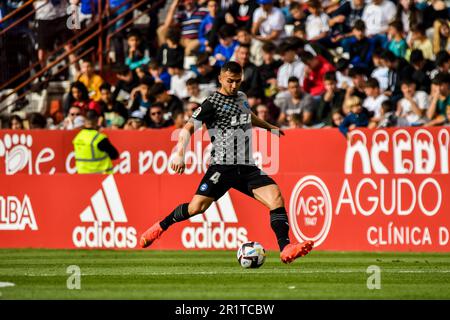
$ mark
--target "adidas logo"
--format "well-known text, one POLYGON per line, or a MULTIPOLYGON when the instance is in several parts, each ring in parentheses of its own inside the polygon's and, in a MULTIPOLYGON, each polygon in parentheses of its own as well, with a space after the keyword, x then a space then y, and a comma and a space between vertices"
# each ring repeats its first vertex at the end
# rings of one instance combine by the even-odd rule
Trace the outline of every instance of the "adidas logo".
POLYGON ((217 202, 213 202, 204 214, 194 216, 189 220, 193 223, 202 223, 201 227, 185 227, 182 232, 182 243, 184 247, 190 249, 195 248, 236 249, 243 243, 248 241, 246 228, 242 227, 225 227, 225 224, 232 223, 239 223, 229 194, 227 191, 217 202))
POLYGON ((91 226, 78 226, 73 230, 72 239, 75 246, 79 248, 134 248, 137 243, 137 233, 135 227, 115 226, 119 224, 127 223, 127 219, 113 175, 109 175, 102 183, 102 188, 95 193, 91 198, 91 204, 80 215, 81 222, 91 224, 91 226))

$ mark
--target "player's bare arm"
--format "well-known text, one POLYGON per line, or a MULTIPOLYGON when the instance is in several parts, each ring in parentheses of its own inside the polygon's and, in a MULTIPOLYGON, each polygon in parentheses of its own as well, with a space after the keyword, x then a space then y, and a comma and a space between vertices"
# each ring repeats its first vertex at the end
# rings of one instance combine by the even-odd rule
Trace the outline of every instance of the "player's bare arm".
POLYGON ((185 152, 191 136, 194 131, 194 122, 187 122, 185 126, 181 130, 178 139, 175 155, 171 163, 171 167, 176 173, 181 174, 184 172, 185 168, 185 160, 184 162, 185 152))
POLYGON ((252 112, 251 113, 251 117, 252 125, 258 127, 268 130, 276 130, 278 136, 284 135, 284 133, 280 128, 269 123, 259 118, 252 112))

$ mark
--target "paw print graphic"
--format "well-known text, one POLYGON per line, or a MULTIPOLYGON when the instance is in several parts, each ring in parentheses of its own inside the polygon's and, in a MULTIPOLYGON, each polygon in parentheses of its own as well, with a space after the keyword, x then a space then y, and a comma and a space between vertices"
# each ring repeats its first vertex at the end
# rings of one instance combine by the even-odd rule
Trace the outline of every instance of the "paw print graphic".
POLYGON ((21 134, 5 134, 3 138, 0 141, 0 157, 5 157, 5 167, 7 175, 12 175, 24 169, 27 165, 31 158, 29 149, 32 145, 33 141, 31 135, 21 134))

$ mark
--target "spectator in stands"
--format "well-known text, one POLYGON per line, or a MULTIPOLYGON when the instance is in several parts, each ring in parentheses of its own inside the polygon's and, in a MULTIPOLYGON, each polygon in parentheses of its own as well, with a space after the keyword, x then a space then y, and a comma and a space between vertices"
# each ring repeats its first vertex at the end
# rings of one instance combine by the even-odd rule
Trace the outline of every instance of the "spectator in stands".
POLYGON ((400 57, 396 57, 395 54, 388 50, 386 50, 381 54, 381 58, 383 65, 389 69, 388 74, 388 83, 387 90, 383 93, 390 97, 395 106, 397 101, 401 98, 400 82, 405 78, 410 76, 413 71, 413 69, 406 60, 400 57))
MULTIPOLYGON (((184 112, 185 116, 185 120, 189 120, 191 117, 193 113, 201 104, 200 104, 197 102, 188 100, 188 101, 186 104, 184 112)), ((179 113, 179 111, 175 111, 173 114, 179 113)))
POLYGON ((395 19, 396 13, 396 7, 392 1, 388 0, 372 0, 370 4, 366 5, 366 6, 363 12, 362 19, 365 23, 366 27, 366 33, 368 37, 372 38, 376 46, 384 47, 387 41, 387 37, 386 35, 389 23, 395 19))
POLYGON ((249 57, 250 59, 250 49, 248 45, 239 45, 236 49, 236 62, 242 66, 243 70, 243 80, 240 87, 240 91, 247 92, 251 89, 258 89, 262 94, 263 87, 260 75, 258 69, 254 64, 250 62, 249 57))
POLYGON ((8 128, 12 130, 20 130, 24 129, 23 121, 21 117, 18 115, 11 115, 9 119, 8 128))
POLYGON ((327 126, 330 126, 332 123, 332 114, 333 110, 341 110, 343 103, 345 99, 345 90, 337 87, 337 83, 336 74, 333 72, 327 72, 324 76, 324 81, 325 91, 322 95, 315 115, 315 119, 317 123, 322 123, 327 126))
POLYGON ((257 39, 263 41, 272 41, 278 45, 285 34, 284 30, 285 20, 284 16, 281 10, 273 5, 273 0, 257 0, 257 3, 261 6, 255 10, 253 15, 252 34, 257 39))
POLYGON ((238 42, 234 40, 235 33, 233 27, 229 25, 223 25, 219 30, 218 36, 219 38, 219 43, 214 49, 213 55, 216 61, 215 66, 222 67, 225 63, 231 59, 238 44, 238 42))
POLYGON ((184 55, 185 48, 180 44, 181 38, 181 33, 180 29, 176 28, 170 28, 167 32, 165 43, 161 45, 161 46, 158 50, 157 54, 156 59, 158 66, 162 67, 166 67, 169 62, 179 65, 184 65, 184 61, 185 53, 184 55))
POLYGON ((124 130, 144 130, 146 129, 146 125, 144 120, 145 116, 146 115, 139 110, 134 110, 130 115, 130 116, 124 126, 124 130))
POLYGON ((339 127, 340 132, 345 136, 348 137, 348 132, 358 127, 367 127, 369 123, 369 118, 368 114, 364 110, 362 106, 361 101, 358 97, 353 96, 344 103, 348 104, 344 108, 350 110, 350 113, 346 115, 339 127))
POLYGON ((415 25, 423 21, 422 11, 416 5, 415 0, 399 0, 397 5, 397 9, 396 16, 395 20, 402 22, 404 32, 407 33, 410 31, 411 26, 415 25))
POLYGON ((342 123, 344 119, 344 116, 341 110, 337 109, 332 112, 332 120, 331 127, 338 128, 342 123))
POLYGON ((169 74, 171 75, 171 79, 170 92, 175 95, 180 99, 188 98, 187 86, 186 88, 186 80, 197 77, 194 72, 190 70, 185 70, 182 65, 177 64, 169 61, 167 65, 169 74))
POLYGON ((278 70, 277 75, 277 84, 279 91, 283 91, 287 90, 288 84, 288 79, 292 77, 299 79, 300 84, 303 84, 304 73, 305 65, 299 58, 296 53, 296 47, 292 44, 287 42, 283 42, 279 47, 279 54, 281 55, 283 63, 278 70))
POLYGON ((220 68, 211 64, 208 54, 201 54, 198 58, 196 65, 195 71, 197 75, 197 79, 199 80, 200 86, 202 89, 206 89, 210 91, 215 91, 218 85, 218 77, 220 72, 220 68))
POLYGON ((198 37, 200 44, 199 52, 206 52, 210 54, 212 53, 214 48, 217 44, 216 37, 217 30, 219 25, 225 25, 222 17, 218 17, 218 11, 219 7, 216 0, 208 0, 207 3, 208 14, 204 17, 199 27, 199 35, 198 37))
POLYGON ((100 86, 102 85, 103 81, 102 77, 94 73, 94 68, 92 62, 84 59, 81 63, 81 72, 78 77, 78 81, 82 82, 86 87, 88 91, 89 96, 92 100, 96 101, 100 100, 100 86))
MULTIPOLYGON (((242 28, 238 29, 236 35, 236 39, 240 45, 248 45, 250 49, 250 62, 251 62, 257 66, 260 66, 262 63, 262 52, 261 52, 264 42, 257 39, 253 37, 249 30, 246 29, 242 27, 242 28)), ((233 60, 234 56, 233 58, 230 60, 233 60)))
POLYGON ((95 174, 93 173, 109 174, 113 174, 113 167, 112 160, 118 159, 119 155, 117 149, 113 146, 108 138, 105 134, 98 131, 98 115, 95 111, 91 110, 86 114, 86 117, 83 129, 77 134, 73 140, 76 168, 78 174, 95 174))
POLYGON ((413 73, 412 71, 411 77, 417 85, 417 90, 428 92, 430 91, 431 81, 429 75, 434 67, 434 63, 429 60, 424 59, 423 54, 421 50, 416 49, 411 52, 410 59, 410 63, 413 68, 413 73))
MULTIPOLYGON (((169 127, 169 126, 173 125, 172 117, 168 120, 165 120, 163 116, 163 104, 161 103, 154 103, 150 108, 148 113, 149 115, 148 119, 149 119, 147 126, 149 128, 156 129, 169 127)), ((175 112, 171 115, 174 116, 175 112)), ((175 111, 180 112, 180 110, 175 111)))
POLYGON ((416 83, 411 79, 406 78, 402 81, 401 86, 401 90, 403 94, 403 98, 398 101, 396 113, 402 125, 413 126, 419 126, 423 125, 426 121, 425 117, 426 111, 429 105, 429 98, 427 93, 423 91, 416 91, 416 83))
MULTIPOLYGON (((352 80, 352 86, 347 87, 346 90, 346 99, 347 99, 351 96, 357 96, 362 102, 366 97, 366 93, 365 95, 364 89, 366 78, 364 70, 356 67, 349 70, 349 76, 352 80)), ((346 114, 351 110, 348 110, 344 109, 344 114, 346 114)))
POLYGON ((348 49, 350 56, 350 62, 353 66, 363 68, 369 69, 371 67, 371 63, 372 55, 374 48, 373 44, 374 44, 373 40, 369 39, 365 34, 366 26, 363 20, 357 20, 353 26, 352 31, 353 37, 347 41, 348 49))
POLYGON ((329 27, 329 18, 327 14, 323 12, 321 2, 318 0, 309 0, 308 3, 308 9, 310 13, 307 18, 305 24, 306 36, 308 41, 323 41, 322 44, 328 44, 330 41, 324 41, 328 36, 330 28, 329 27))
POLYGON ((263 45, 262 49, 263 57, 263 64, 258 67, 261 76, 261 80, 263 84, 265 91, 265 97, 271 97, 275 95, 277 91, 277 74, 278 70, 283 63, 281 60, 275 59, 276 46, 272 42, 268 42, 263 45))
POLYGON ((130 98, 130 94, 133 89, 139 85, 139 81, 135 73, 127 66, 121 66, 117 72, 116 76, 118 80, 115 86, 115 88, 112 96, 112 100, 116 100, 120 102, 127 103, 130 98))
POLYGON ((408 46, 403 36, 403 24, 400 20, 395 20, 389 24, 388 33, 388 49, 394 53, 398 57, 405 57, 408 46))
POLYGON ((381 92, 378 80, 373 78, 369 78, 366 83, 364 90, 366 94, 366 98, 364 100, 362 104, 364 108, 365 108, 372 114, 371 121, 377 123, 380 119, 381 113, 380 115, 381 106, 383 101, 388 100, 388 97, 381 93, 381 92))
POLYGON ((196 78, 191 78, 186 81, 187 96, 189 97, 189 101, 196 102, 200 104, 202 104, 206 99, 211 92, 210 92, 206 90, 201 90, 199 80, 196 78))
POLYGON ((302 119, 300 114, 292 114, 287 117, 288 125, 285 127, 289 129, 302 128, 302 119))
POLYGON ((436 56, 435 65, 436 63, 436 68, 430 72, 430 79, 433 80, 436 75, 440 73, 449 73, 450 71, 450 56, 449 52, 445 51, 440 51, 436 56))
POLYGON ((289 4, 289 12, 291 16, 291 23, 294 27, 295 28, 296 26, 305 25, 306 19, 306 15, 301 3, 294 1, 289 4))
POLYGON ((448 73, 440 73, 434 78, 432 82, 431 95, 431 99, 430 106, 427 111, 427 116, 430 121, 425 125, 429 126, 442 125, 446 120, 447 113, 446 111, 450 103, 450 92, 449 88, 450 84, 450 77, 448 73))
POLYGON ((127 119, 128 117, 128 111, 124 105, 120 102, 116 101, 112 99, 111 85, 107 83, 103 83, 100 89, 101 94, 101 98, 99 102, 101 109, 101 116, 99 120, 102 126, 107 127, 122 127, 127 119))
MULTIPOLYGON (((42 68, 46 67, 47 61, 48 53, 56 49, 55 44, 64 45, 64 50, 69 51, 72 49, 72 45, 67 42, 72 36, 72 31, 67 26, 67 22, 68 18, 67 14, 68 2, 67 0, 59 0, 55 1, 47 0, 37 0, 33 2, 35 10, 35 19, 37 24, 38 59, 42 68)), ((68 58, 78 72, 79 69, 75 54, 70 54, 68 58)))
POLYGON ((67 115, 64 119, 60 128, 66 130, 70 130, 75 129, 75 119, 78 117, 82 117, 82 110, 77 106, 71 106, 67 115))
POLYGON ((133 31, 128 34, 127 39, 128 48, 125 63, 132 71, 146 64, 150 61, 149 57, 145 56, 141 41, 141 37, 138 31, 133 31))
POLYGON ((266 105, 262 104, 261 104, 257 106, 256 107, 255 112, 257 117, 260 119, 261 119, 272 124, 276 123, 271 119, 269 109, 266 105))
POLYGON ((434 22, 433 31, 434 29, 433 36, 433 52, 435 55, 442 51, 450 51, 450 27, 448 19, 447 20, 443 19, 439 19, 434 22))
POLYGON ((326 59, 319 55, 315 56, 311 53, 306 50, 301 56, 302 62, 306 65, 304 75, 303 90, 308 93, 312 96, 320 99, 320 96, 325 92, 324 77, 326 73, 331 71, 335 71, 334 66, 329 63, 326 59))
POLYGON ((288 91, 283 95, 277 95, 275 101, 275 105, 280 108, 280 112, 279 117, 277 121, 279 125, 286 125, 287 116, 293 114, 301 114, 302 118, 302 123, 305 125, 312 125, 314 112, 316 108, 316 103, 312 97, 307 93, 302 90, 299 81, 297 77, 291 77, 288 81, 288 91))
POLYGON ((429 38, 426 36, 426 32, 425 28, 423 24, 418 24, 411 27, 411 35, 410 39, 409 46, 412 50, 417 49, 421 50, 425 59, 430 59, 430 60, 434 59, 433 45, 429 38))
POLYGON ((86 87, 81 81, 77 81, 71 84, 70 90, 64 101, 63 106, 64 112, 66 116, 71 106, 76 106, 80 108, 83 114, 87 114, 85 113, 89 110, 95 110, 99 115, 101 111, 99 104, 91 99, 90 98, 86 87))
MULTIPOLYGON (((381 106, 380 113, 380 118, 377 124, 373 122, 372 124, 378 128, 396 127, 396 126, 400 125, 398 120, 399 120, 396 114, 393 110, 391 101, 389 100, 384 100, 381 106)), ((370 125, 369 123, 369 127, 371 127, 370 125)))
POLYGON ((160 44, 164 43, 167 31, 171 28, 177 26, 181 26, 181 43, 185 49, 185 53, 187 56, 191 55, 199 48, 200 44, 198 37, 199 28, 203 19, 208 13, 207 9, 199 7, 194 0, 182 0, 182 6, 180 6, 180 0, 174 0, 169 9, 164 24, 158 28, 158 36, 160 44))
POLYGON ((172 121, 174 129, 182 129, 184 126, 186 122, 185 117, 185 113, 180 111, 175 111, 172 115, 172 121))
MULTIPOLYGON (((170 90, 171 77, 169 73, 155 60, 154 60, 149 63, 148 70, 149 73, 151 78, 153 79, 154 83, 163 83, 167 90, 170 90)), ((177 61, 178 64, 181 61, 177 61)))
POLYGON ((150 90, 149 85, 145 83, 141 83, 140 85, 133 89, 130 95, 131 100, 129 102, 127 108, 132 112, 136 110, 140 110, 143 114, 147 114, 149 109, 152 104, 152 98, 150 97, 149 90, 150 90))
POLYGON ((46 119, 41 113, 37 112, 33 112, 29 114, 28 115, 28 119, 29 129, 33 130, 36 129, 46 129, 47 127, 47 121, 46 119))
POLYGON ((162 83, 155 83, 150 89, 149 95, 154 98, 154 103, 163 103, 164 119, 168 120, 176 110, 183 111, 183 104, 181 100, 176 96, 168 93, 168 92, 162 83))
POLYGON ((344 37, 350 33, 355 22, 361 19, 365 5, 365 0, 352 0, 350 1, 340 2, 338 7, 334 10, 326 10, 330 17, 329 22, 333 38, 341 36, 344 37))
POLYGON ((244 28, 247 30, 251 30, 252 25, 253 21, 253 15, 255 11, 258 7, 258 5, 255 0, 235 0, 230 6, 227 11, 225 17, 227 23, 235 26, 237 29, 244 28))
POLYGON ((337 86, 338 88, 342 88, 344 89, 350 86, 352 86, 352 80, 350 76, 349 75, 350 67, 349 60, 344 58, 339 58, 339 59, 336 63, 336 74, 337 86))
POLYGON ((383 63, 381 59, 381 56, 383 51, 382 49, 380 50, 374 50, 373 54, 372 55, 372 63, 374 67, 370 75, 370 77, 377 79, 379 83, 380 87, 383 92, 387 90, 388 84, 388 78, 389 70, 383 63))

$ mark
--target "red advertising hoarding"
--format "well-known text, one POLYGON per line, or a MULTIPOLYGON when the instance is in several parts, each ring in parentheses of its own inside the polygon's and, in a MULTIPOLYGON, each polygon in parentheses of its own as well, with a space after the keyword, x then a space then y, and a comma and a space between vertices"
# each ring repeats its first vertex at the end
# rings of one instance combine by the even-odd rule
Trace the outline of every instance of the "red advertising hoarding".
MULTIPOLYGON (((291 238, 299 240, 314 239, 317 249, 327 250, 398 251, 420 251, 449 252, 450 207, 448 203, 450 186, 448 148, 450 139, 448 128, 414 129, 358 130, 352 131, 352 139, 348 141, 335 129, 310 130, 288 130, 280 140, 257 133, 254 154, 258 162, 278 183, 284 196, 291 226, 291 238)), ((0 247, 9 248, 29 247, 48 248, 138 248, 139 235, 156 220, 164 217, 179 204, 190 200, 206 168, 209 148, 208 136, 199 131, 189 153, 186 175, 174 175, 168 166, 177 135, 172 129, 139 131, 107 131, 108 136, 121 153, 120 159, 116 161, 116 175, 75 175, 71 141, 76 132, 58 131, 5 131, 0 134, 0 247)), ((252 240, 260 242, 268 249, 277 249, 275 237, 271 229, 268 208, 232 189, 211 206, 206 213, 174 226, 151 248, 158 249, 236 249, 241 242, 252 240)))

